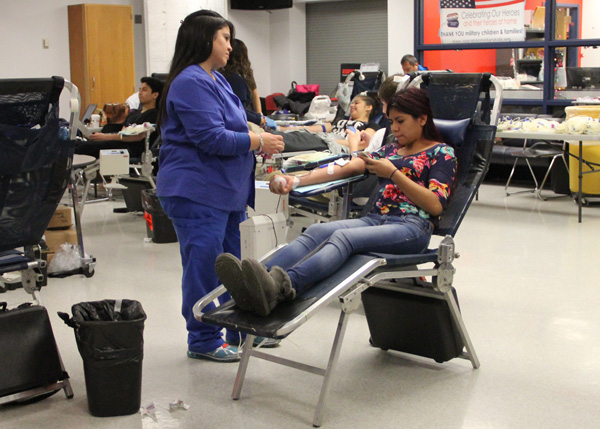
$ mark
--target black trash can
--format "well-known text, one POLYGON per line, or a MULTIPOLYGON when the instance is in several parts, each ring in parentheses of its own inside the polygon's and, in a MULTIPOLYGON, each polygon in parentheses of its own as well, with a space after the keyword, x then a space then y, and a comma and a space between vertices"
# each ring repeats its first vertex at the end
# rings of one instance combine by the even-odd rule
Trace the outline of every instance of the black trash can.
POLYGON ((131 212, 140 212, 144 211, 142 204, 142 198, 141 194, 143 190, 151 189, 151 183, 144 177, 124 177, 119 179, 119 183, 127 187, 126 189, 122 189, 122 194, 126 205, 125 210, 131 212))
POLYGON ((72 306, 73 318, 65 313, 58 313, 66 324, 74 328, 77 346, 83 359, 86 388, 89 412, 94 416, 101 417, 128 415, 138 412, 141 404, 143 345, 143 332, 146 315, 139 301, 123 299, 124 300, 108 300, 78 303, 72 306))
POLYGON ((170 243, 178 241, 176 232, 171 221, 165 213, 156 194, 156 189, 147 189, 142 191, 142 203, 145 213, 147 236, 155 243, 170 243))

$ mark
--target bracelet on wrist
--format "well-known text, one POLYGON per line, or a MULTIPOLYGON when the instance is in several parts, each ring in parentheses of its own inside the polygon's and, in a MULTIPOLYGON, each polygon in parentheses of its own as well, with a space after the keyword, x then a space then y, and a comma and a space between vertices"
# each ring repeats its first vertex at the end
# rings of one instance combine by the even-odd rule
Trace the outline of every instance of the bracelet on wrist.
POLYGON ((261 135, 262 134, 257 134, 259 139, 259 145, 257 151, 258 152, 262 152, 263 146, 263 139, 261 135))
POLYGON ((391 175, 390 175, 389 179, 393 181, 393 177, 395 173, 399 171, 398 168, 395 168, 391 175))

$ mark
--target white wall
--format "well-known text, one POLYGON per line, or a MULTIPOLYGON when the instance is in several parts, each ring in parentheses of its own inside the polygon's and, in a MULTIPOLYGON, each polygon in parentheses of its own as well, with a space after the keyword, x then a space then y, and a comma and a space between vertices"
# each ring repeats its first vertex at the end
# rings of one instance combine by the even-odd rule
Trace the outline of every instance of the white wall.
MULTIPOLYGON (((66 79, 70 80, 70 71, 67 5, 84 3, 80 0, 0 0, 0 78, 48 77, 54 75, 62 76, 66 79), (49 48, 43 49, 42 39, 48 40, 49 48)), ((145 55, 144 30, 142 25, 134 25, 135 58, 137 79, 142 76, 140 72, 145 70, 145 55)), ((131 5, 135 14, 143 14, 142 0, 93 0, 97 4, 131 5)), ((62 117, 67 117, 68 105, 67 96, 62 95, 60 108, 62 117)))
POLYGON ((271 82, 271 49, 269 41, 271 40, 271 27, 270 22, 271 12, 263 11, 228 10, 228 19, 234 24, 236 32, 236 37, 243 41, 246 45, 248 49, 248 53, 252 66, 259 93, 262 96, 270 94, 271 82))
POLYGON ((181 20, 190 13, 203 8, 215 10, 233 23, 236 30, 236 37, 240 38, 247 45, 259 92, 263 96, 275 92, 288 92, 291 80, 306 81, 305 38, 305 6, 301 3, 290 9, 267 11, 260 10, 252 11, 229 9, 227 0, 145 0, 148 64, 148 72, 168 72, 179 27, 181 20))
POLYGON ((306 81, 306 63, 305 4, 297 4, 290 9, 267 11, 255 11, 229 10, 228 17, 236 27, 237 37, 243 40, 247 46, 259 92, 263 96, 276 92, 287 93, 293 80, 300 83, 306 81))
POLYGON ((156 73, 165 73, 169 71, 171 59, 173 55, 176 38, 180 23, 188 14, 201 9, 211 9, 225 16, 226 12, 226 0, 144 0, 145 25, 147 49, 146 74, 156 73))
POLYGON ((283 11, 274 12, 271 18, 271 66, 272 70, 271 87, 270 93, 277 92, 287 93, 290 88, 291 81, 295 81, 299 83, 307 83, 306 72, 306 19, 305 4, 294 5, 294 8, 283 11))
POLYGON ((396 73, 402 73, 400 61, 403 55, 408 53, 414 54, 414 0, 388 0, 388 75, 392 75, 396 73))

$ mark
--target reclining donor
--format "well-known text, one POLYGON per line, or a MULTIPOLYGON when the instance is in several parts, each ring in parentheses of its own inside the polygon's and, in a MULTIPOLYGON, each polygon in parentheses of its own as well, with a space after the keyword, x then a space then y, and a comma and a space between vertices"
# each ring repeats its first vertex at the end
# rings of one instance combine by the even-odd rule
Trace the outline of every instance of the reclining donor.
MULTIPOLYGON (((279 126, 277 131, 281 132, 286 144, 291 137, 288 133, 298 131, 311 132, 317 141, 322 140, 323 145, 334 154, 343 153, 349 153, 347 135, 348 131, 359 131, 371 138, 381 126, 374 121, 374 119, 380 111, 380 103, 377 97, 362 94, 355 96, 350 105, 349 112, 349 118, 340 119, 334 123, 328 122, 305 126, 279 126)), ((360 141, 357 149, 362 150, 367 146, 360 141)), ((301 147, 296 147, 290 142, 296 150, 301 150, 301 147)), ((310 139, 306 134, 303 138, 310 139)))
MULTIPOLYGON (((216 258, 215 268, 220 280, 241 309, 266 317, 280 302, 293 300, 296 295, 335 272, 354 253, 377 252, 395 254, 409 254, 422 253, 428 246, 433 230, 447 204, 456 173, 456 159, 453 148, 443 143, 434 123, 427 93, 421 89, 409 88, 396 93, 387 105, 387 112, 394 140, 371 154, 359 153, 343 166, 335 165, 333 174, 329 174, 328 169, 317 169, 301 176, 276 176, 270 183, 270 191, 279 194, 286 194, 296 187, 320 183, 361 174, 367 170, 378 177, 379 194, 371 212, 365 217, 311 225, 296 239, 280 250, 264 265, 253 259, 239 260, 231 254, 223 253, 216 258)), ((359 132, 348 132, 350 148, 353 152, 358 148, 359 132)))

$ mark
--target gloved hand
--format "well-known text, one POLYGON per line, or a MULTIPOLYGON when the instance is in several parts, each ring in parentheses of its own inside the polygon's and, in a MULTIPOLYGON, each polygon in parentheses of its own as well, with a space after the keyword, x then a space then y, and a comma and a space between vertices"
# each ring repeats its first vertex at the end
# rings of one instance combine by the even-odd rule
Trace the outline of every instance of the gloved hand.
POLYGON ((267 127, 273 129, 277 129, 277 125, 276 123, 273 119, 266 117, 265 116, 266 126, 267 127))

